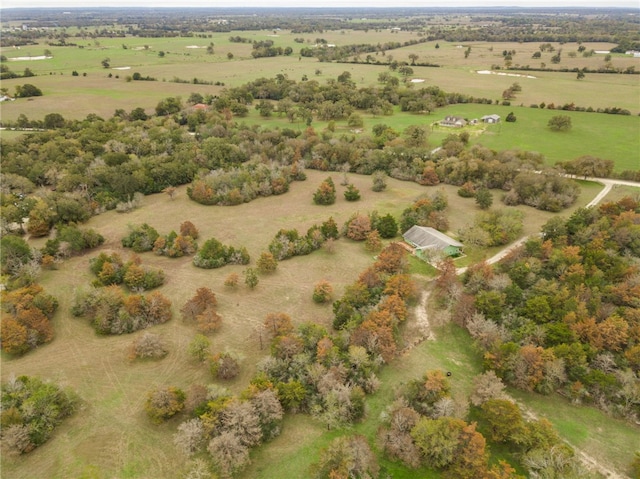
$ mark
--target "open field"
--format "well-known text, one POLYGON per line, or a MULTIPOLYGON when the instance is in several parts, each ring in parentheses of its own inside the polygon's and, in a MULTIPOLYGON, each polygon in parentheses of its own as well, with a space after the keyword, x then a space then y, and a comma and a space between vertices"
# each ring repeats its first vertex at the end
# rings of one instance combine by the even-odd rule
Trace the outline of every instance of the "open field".
MULTIPOLYGON (((349 181, 359 189, 363 198, 354 204, 343 199, 342 173, 306 170, 307 181, 291 183, 290 192, 231 207, 204 206, 189 200, 185 185, 178 187, 175 200, 164 194, 145 196, 140 208, 124 215, 111 211, 91 218, 85 226, 105 235, 106 243, 88 254, 65 260, 56 271, 44 271, 39 281, 61 304, 53 320, 55 340, 19 358, 0 353, 0 376, 3 382, 13 375, 35 375, 75 390, 82 400, 82 407, 59 427, 47 443, 22 457, 2 456, 1 476, 10 479, 52 478, 57 479, 172 479, 184 477, 185 460, 172 444, 172 436, 185 414, 158 425, 152 424, 142 408, 148 391, 158 386, 178 386, 186 391, 191 384, 215 384, 240 394, 270 351, 260 332, 265 315, 275 312, 289 313, 295 325, 311 322, 331 327, 333 307, 312 302, 313 285, 324 279, 332 283, 336 299, 375 258, 363 245, 341 237, 332 252, 324 249, 280 262, 275 273, 263 276, 253 291, 242 283, 243 265, 207 270, 193 267, 190 257, 173 259, 148 253, 140 255, 144 267, 164 269, 167 281, 158 290, 172 301, 173 320, 147 330, 159 334, 169 346, 169 356, 157 361, 128 361, 127 349, 143 332, 119 336, 98 336, 84 319, 72 317, 70 310, 76 290, 90 284, 89 260, 102 252, 118 252, 125 260, 132 254, 119 243, 131 225, 150 224, 163 236, 188 219, 200 230, 199 245, 213 236, 226 245, 248 248, 253 266, 279 229, 305 230, 333 216, 339 227, 355 212, 399 215, 421 195, 443 190, 448 200, 449 234, 454 237, 480 211, 473 198, 462 198, 451 184, 429 187, 388 178, 385 192, 374 193, 370 176, 347 174, 349 181), (211 352, 229 352, 239 359, 241 374, 232 381, 214 381, 206 364, 194 363, 186 350, 197 329, 181 319, 179 310, 199 287, 210 287, 216 294, 223 327, 211 337, 211 352), (313 205, 313 191, 329 175, 337 187, 337 202, 329 207, 313 205), (230 273, 240 274, 240 285, 234 289, 223 285, 230 273)), ((380 86, 378 75, 386 71, 399 78, 401 87, 416 90, 426 85, 492 100, 493 104, 455 104, 424 115, 402 113, 397 106, 391 116, 376 116, 360 111, 364 124, 361 132, 348 127, 346 120, 335 121, 336 137, 367 135, 376 124, 385 124, 400 132, 417 123, 429 128, 428 148, 437 148, 449 134, 470 131, 470 143, 496 150, 519 149, 540 152, 549 165, 586 155, 615 160, 615 171, 640 170, 640 74, 589 73, 580 81, 574 72, 512 71, 508 73, 536 77, 478 74, 482 69, 506 74, 503 51, 514 51, 512 66, 597 69, 605 65, 605 53, 583 58, 576 43, 551 43, 556 52, 543 52, 540 59, 531 59, 541 43, 432 41, 349 58, 359 63, 337 63, 299 56, 300 48, 313 47, 318 38, 336 46, 422 40, 417 31, 390 31, 390 20, 379 18, 381 28, 294 33, 288 30, 248 30, 159 38, 68 37, 77 46, 50 46, 44 36, 36 46, 0 48, 9 69, 20 74, 27 67, 37 76, 1 81, 10 94, 20 85, 31 83, 43 90, 44 96, 0 103, 0 119, 14 121, 22 115, 39 120, 49 113, 60 113, 65 119, 81 119, 92 113, 109 119, 118 108, 129 112, 140 106, 151 115, 160 100, 178 95, 184 102, 193 92, 214 96, 255 79, 282 74, 293 80, 327 82, 348 71, 357 87, 380 86), (497 112, 503 123, 449 130, 432 124, 448 115, 476 118, 497 112), (276 46, 293 48, 292 55, 253 59, 251 43, 232 43, 228 37, 237 35, 255 41, 273 40, 276 46), (595 108, 619 107, 631 111, 629 116, 530 108, 541 103, 595 108), (415 66, 407 79, 389 69, 391 61, 412 63, 415 54, 419 63, 434 63, 440 67, 415 66), (554 115, 570 115, 573 126, 569 132, 554 133, 545 126, 554 115), (508 106, 502 106, 502 92, 517 82, 522 88, 508 106), (133 73, 153 77, 157 81, 129 81, 133 73), (560 64, 551 64, 551 56, 563 49, 560 64), (503 122, 510 111, 518 117, 515 123, 503 122)), ((286 414, 279 437, 251 451, 252 464, 236 477, 243 479, 310 478, 309 469, 332 439, 345 434, 364 434, 378 454, 376 436, 382 414, 402 386, 433 368, 451 372, 452 397, 462 400, 468 396, 474 376, 482 372, 482 360, 469 335, 428 304, 428 317, 435 340, 422 341, 380 369, 381 388, 366 399, 366 419, 345 429, 327 431, 326 425, 308 415, 286 414)), ((639 425, 616 420, 595 409, 571 404, 559 395, 542 396, 509 389, 509 393, 529 411, 552 422, 563 439, 611 469, 623 475, 639 445, 639 425)), ((247 116, 233 119, 246 125, 304 131, 306 124, 276 116, 262 118, 251 104, 247 116)), ((413 470, 381 458, 382 471, 395 479, 439 479, 442 474, 430 469, 413 470)), ((554 214, 518 205, 525 216, 522 236, 535 235, 554 214)), ((567 217, 595 197, 603 185, 580 180, 581 192, 575 204, 557 215, 567 217)), ((436 269, 411 257, 410 268, 421 291, 430 288, 436 269)), ((462 268, 491 257, 502 248, 467 248, 455 265, 462 268)), ((399 347, 412 343, 418 335, 417 313, 411 310, 399 347)), ((613 54, 610 68, 640 70, 640 58, 613 54)), ((469 17, 448 18, 435 15, 430 21, 446 30, 460 24, 475 28, 469 17)), ((640 187, 615 186, 604 201, 640 195, 640 187)), ((527 472, 503 448, 495 446, 490 460, 507 459, 523 476, 527 472)), ((584 42, 586 50, 608 50, 616 44, 584 42)), ((493 209, 504 209, 501 190, 493 190, 493 209)), ((313 119, 311 126, 320 134, 329 123, 313 119)), ((24 133, 0 130, 2 140, 10 140, 24 133)), ((29 243, 42 248, 45 237, 29 243)), ((71 35, 81 31, 74 26, 66 31, 71 35)))
MULTIPOLYGON (((320 279, 330 280, 338 296, 373 259, 361 244, 340 239, 333 254, 323 251, 281 262, 275 275, 263 276, 254 292, 240 286, 237 291, 225 289, 222 284, 228 274, 243 270, 238 265, 203 271, 192 266, 189 258, 171 259, 147 253, 141 255, 144 266, 164 268, 168 282, 159 290, 173 301, 174 320, 151 329, 170 343, 170 353, 164 360, 129 363, 125 350, 138 334, 99 338, 85 321, 69 315, 74 290, 91 281, 87 263, 97 252, 65 261, 58 270, 44 273, 41 284, 60 300, 60 308, 54 319, 55 341, 20 358, 2 358, 2 380, 13 374, 34 374, 73 388, 83 399, 85 406, 61 427, 50 441, 27 456, 3 460, 3 474, 13 478, 51 477, 134 478, 172 478, 178 476, 182 462, 168 439, 179 423, 177 418, 159 426, 151 424, 141 408, 147 391, 160 384, 187 388, 190 383, 211 383, 207 367, 190 362, 185 349, 195 333, 194 327, 182 322, 177 311, 199 286, 208 286, 217 293, 223 329, 212 337, 212 351, 231 351, 241 359, 241 374, 235 381, 220 384, 238 393, 255 373, 257 364, 264 355, 256 329, 268 312, 288 312, 296 323, 311 321, 328 325, 332 317, 330 307, 317 305, 311 301, 312 286, 320 279)), ((320 181, 330 175, 339 186, 341 174, 309 171, 307 181, 293 183, 290 192, 280 197, 263 198, 235 207, 207 207, 189 201, 182 186, 174 201, 165 195, 146 196, 142 208, 125 215, 111 212, 92 218, 87 224, 108 238, 101 250, 129 254, 118 243, 130 224, 149 223, 163 234, 188 219, 200 229, 201 241, 213 236, 228 244, 247 246, 254 260, 280 228, 297 228, 301 231, 332 216, 341 224, 355 211, 367 212, 373 209, 397 215, 419 195, 442 187, 426 187, 390 179, 385 193, 372 193, 370 176, 349 175, 350 180, 362 191, 363 199, 357 203, 346 203, 341 194, 343 187, 338 186, 338 201, 330 207, 313 206, 311 196, 320 181)), ((352 429, 374 439, 379 417, 397 385, 421 375, 427 368, 442 368, 453 372, 454 397, 464 397, 479 367, 465 332, 447 326, 438 336, 437 342, 426 342, 382 371, 383 388, 368 400, 368 419, 352 429)), ((343 430, 325 434, 324 427, 305 415, 286 418, 281 437, 255 451, 253 465, 242 477, 280 478, 285 467, 289 477, 304 477, 309 464, 317 458, 318 449, 343 430)), ((449 199, 452 232, 464 224, 475 209, 473 201, 456 196, 454 187, 443 186, 449 199)), ((552 215, 522 207, 527 215, 525 234, 532 234, 552 215)), ((610 456, 616 467, 622 467, 630 445, 614 442, 607 446, 622 451, 610 456)), ((598 192, 599 186, 588 182, 576 207, 584 204, 598 192)), ((415 473, 395 464, 383 463, 397 478, 410 478, 415 473)), ((601 447, 599 443, 583 441, 584 448, 601 447)), ((424 471, 424 477, 439 477, 431 471, 424 471)), ((627 432, 628 425, 611 423, 627 432)), ((579 419, 579 428, 590 428, 579 419)), ((597 427, 609 427, 606 420, 597 427)), ((609 458, 608 449, 601 456, 609 458)))

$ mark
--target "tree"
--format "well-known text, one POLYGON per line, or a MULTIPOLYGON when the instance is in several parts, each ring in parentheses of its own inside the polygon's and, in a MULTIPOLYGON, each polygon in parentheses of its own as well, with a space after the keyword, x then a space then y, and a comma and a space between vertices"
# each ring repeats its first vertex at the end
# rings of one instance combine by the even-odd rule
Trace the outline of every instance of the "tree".
POLYGON ((214 310, 217 305, 217 299, 215 294, 210 288, 202 287, 197 289, 196 294, 184 304, 180 311, 183 315, 183 319, 190 321, 196 320, 199 315, 200 315, 208 309, 214 310))
POLYGON ((493 196, 489 189, 485 188, 480 188, 475 195, 475 202, 481 209, 486 210, 490 208, 493 202, 493 196))
POLYGON ((50 113, 44 116, 43 125, 45 129, 54 129, 61 128, 65 126, 65 120, 61 114, 57 113, 50 113))
POLYGON ((396 220, 390 213, 379 218, 376 222, 374 226, 379 233, 381 238, 388 239, 393 238, 397 235, 398 231, 398 225, 396 220))
POLYGON ((193 418, 179 425, 176 433, 174 434, 173 439, 174 444, 179 451, 186 456, 189 457, 196 453, 203 445, 205 437, 205 430, 201 418, 193 418))
POLYGON ((369 217, 370 216, 357 214, 347 221, 346 228, 346 236, 351 239, 355 241, 364 241, 371 230, 371 221, 369 217))
POLYGON ((21 98, 26 98, 31 97, 42 96, 43 94, 41 90, 37 87, 32 84, 25 84, 23 85, 16 85, 15 90, 16 88, 16 97, 21 98))
POLYGON ((253 289, 258 285, 259 281, 258 275, 256 269, 252 268, 247 268, 243 273, 245 277, 245 284, 251 289, 253 289))
POLYGON ((506 399, 505 386, 501 379, 497 376, 493 370, 489 370, 489 371, 474 377, 474 386, 473 391, 469 399, 474 406, 480 406, 487 401, 491 399, 506 399))
POLYGON ((332 296, 333 291, 333 287, 329 282, 325 280, 321 280, 314 286, 313 297, 314 302, 319 303, 325 303, 330 301, 332 296))
POLYGON ((184 221, 180 226, 180 235, 183 236, 189 236, 194 239, 197 239, 199 235, 198 229, 195 226, 191 221, 184 221))
POLYGON ((204 362, 209 355, 209 350, 211 342, 205 335, 201 334, 197 334, 189 344, 187 351, 189 355, 194 359, 200 362, 204 362))
POLYGON ((285 313, 269 313, 265 318, 264 323, 264 327, 268 334, 275 338, 279 336, 283 336, 288 334, 293 331, 293 327, 291 317, 285 313))
POLYGON ((380 170, 376 170, 372 175, 373 184, 373 188, 372 188, 374 192, 381 192, 385 190, 387 186, 387 176, 385 172, 380 170))
POLYGON ((456 459, 456 453, 458 449, 460 435, 465 425, 463 420, 447 417, 439 418, 435 420, 423 417, 417 423, 410 433, 416 445, 421 451, 424 459, 424 463, 435 468, 444 468, 453 463, 456 459))
POLYGON ((110 66, 110 59, 108 58, 106 58, 101 61, 102 68, 108 69, 110 66))
POLYGON ((240 370, 238 361, 229 353, 219 353, 211 356, 209 365, 212 376, 219 379, 227 380, 235 378, 239 374, 240 370))
POLYGON ((375 455, 371 449, 365 437, 360 435, 354 436, 345 436, 334 439, 328 447, 321 452, 320 461, 312 466, 312 477, 315 479, 324 479, 377 478, 379 473, 379 467, 375 455))
POLYGON ((382 243, 380 235, 378 231, 374 229, 367 234, 365 241, 365 247, 367 251, 374 252, 380 251, 382 247, 382 243))
POLYGON ((207 449, 211 456, 216 469, 220 474, 222 478, 230 478, 233 474, 246 466, 250 461, 248 446, 243 445, 237 435, 229 431, 224 431, 209 442, 207 449))
POLYGON ((336 197, 336 191, 334 183, 331 177, 328 177, 321 183, 317 191, 314 193, 313 198, 314 203, 318 205, 330 205, 335 203, 336 197))
POLYGON ((506 442, 512 440, 512 438, 521 432, 524 426, 522 414, 518 406, 511 401, 503 399, 489 399, 480 406, 482 419, 487 422, 488 426, 489 435, 492 440, 498 442, 506 442))
POLYGON ((145 402, 145 409, 148 415, 153 422, 158 424, 172 417, 183 409, 186 397, 185 393, 181 389, 174 387, 160 387, 160 388, 150 391, 145 402))
POLYGON ((547 126, 553 131, 567 131, 571 129, 572 125, 571 118, 566 115, 556 115, 551 118, 548 122, 547 126))
POLYGON ((258 271, 262 274, 266 274, 275 272, 277 268, 278 264, 277 260, 271 252, 263 252, 260 256, 256 263, 258 271))
POLYGON ((344 193, 344 196, 347 201, 351 201, 351 202, 359 200, 361 198, 359 190, 352 184, 348 184, 346 189, 344 193))
POLYGON ((511 112, 506 116, 505 121, 508 122, 516 122, 517 119, 514 113, 512 112, 511 112))
POLYGON ((138 337, 132 344, 130 348, 129 359, 144 359, 148 358, 155 359, 162 358, 168 354, 168 350, 166 344, 159 335, 149 332, 145 332, 142 336, 138 337))
POLYGON ((585 74, 584 69, 582 69, 577 72, 577 77, 576 75, 577 80, 581 80, 585 78, 585 74))

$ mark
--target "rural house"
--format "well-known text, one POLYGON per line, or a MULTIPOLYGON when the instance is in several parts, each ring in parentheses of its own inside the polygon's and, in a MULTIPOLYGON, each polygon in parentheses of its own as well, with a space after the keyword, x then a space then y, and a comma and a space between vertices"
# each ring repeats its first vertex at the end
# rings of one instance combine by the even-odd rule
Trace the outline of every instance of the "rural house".
POLYGON ((481 119, 484 123, 488 123, 492 124, 500 122, 501 117, 500 116, 496 114, 491 114, 493 115, 486 115, 481 118, 481 119))
POLYGON ((414 248, 414 254, 422 259, 427 259, 431 254, 440 252, 446 256, 458 256, 462 254, 462 250, 463 244, 433 228, 414 225, 402 235, 405 241, 414 248))
POLYGON ((454 116, 446 116, 445 119, 441 120, 439 123, 441 126, 454 127, 460 128, 466 125, 468 123, 462 117, 454 116))

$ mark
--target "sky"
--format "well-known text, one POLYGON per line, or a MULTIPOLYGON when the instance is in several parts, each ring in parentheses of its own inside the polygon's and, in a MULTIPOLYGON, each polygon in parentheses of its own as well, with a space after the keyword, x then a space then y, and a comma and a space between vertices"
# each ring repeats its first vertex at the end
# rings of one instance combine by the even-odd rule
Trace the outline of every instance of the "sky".
POLYGON ((366 7, 472 7, 495 6, 522 7, 620 7, 640 9, 640 0, 445 0, 315 0, 304 2, 297 0, 186 0, 179 2, 172 0, 6 0, 0 0, 0 8, 50 8, 114 7, 237 7, 366 7))

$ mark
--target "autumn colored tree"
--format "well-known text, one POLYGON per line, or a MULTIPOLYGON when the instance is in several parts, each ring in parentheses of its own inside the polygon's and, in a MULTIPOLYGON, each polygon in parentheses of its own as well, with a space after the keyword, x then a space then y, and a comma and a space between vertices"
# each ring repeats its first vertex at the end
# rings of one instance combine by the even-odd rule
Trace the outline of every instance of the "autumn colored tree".
POLYGON ((396 243, 391 243, 383 249, 374 265, 375 269, 379 272, 393 274, 405 272, 408 267, 407 256, 407 251, 400 245, 396 243))
POLYGON ((148 392, 144 407, 148 416, 153 422, 158 424, 170 418, 179 412, 184 408, 184 404, 186 397, 185 393, 181 389, 174 387, 161 387, 148 392))
POLYGON ((266 332, 273 338, 287 335, 293 331, 293 327, 291 317, 285 313, 270 313, 265 317, 264 324, 266 332))
POLYGON ((263 252, 258 259, 256 264, 257 268, 260 273, 265 274, 272 273, 276 271, 278 264, 278 262, 274 256, 271 252, 263 252))
POLYGON ((192 222, 187 220, 183 222, 180 226, 180 235, 184 236, 188 236, 194 239, 194 240, 198 238, 199 234, 198 230, 192 222))
POLYGON ((336 190, 335 185, 331 177, 328 177, 322 182, 313 196, 313 200, 316 205, 330 205, 335 203, 336 197, 336 190))
POLYGON ((230 288, 234 288, 238 286, 239 280, 239 275, 236 273, 231 273, 225 278, 224 285, 230 288))
POLYGON ((511 401, 503 399, 489 399, 480 406, 481 414, 481 419, 487 423, 488 427, 489 436, 493 441, 500 442, 506 442, 511 440, 517 435, 522 432, 524 425, 522 414, 518 406, 511 401))
POLYGON ((358 436, 345 436, 336 438, 328 447, 321 452, 320 461, 312 466, 312 477, 315 479, 323 479, 374 478, 378 477, 379 467, 375 456, 364 436, 356 435, 358 436))
POLYGON ((369 216, 366 215, 356 214, 349 219, 345 225, 345 235, 349 238, 355 241, 364 241, 369 233, 371 232, 371 222, 369 216))
POLYGON ((157 359, 165 357, 169 352, 165 343, 159 335, 150 332, 146 332, 138 337, 131 345, 129 349, 129 359, 157 359))
POLYGON ((380 251, 382 247, 382 243, 380 235, 377 230, 371 230, 366 236, 365 243, 365 247, 367 251, 374 252, 380 251))
POLYGON ((330 301, 333 293, 333 286, 329 282, 325 280, 321 280, 314 286, 313 297, 314 302, 319 303, 325 303, 330 301))
POLYGON ((202 287, 197 289, 196 294, 191 299, 186 302, 180 310, 183 316, 183 319, 191 321, 196 320, 197 316, 203 313, 207 308, 215 308, 217 305, 217 299, 215 294, 210 288, 202 287))
POLYGON ((209 365, 212 376, 219 379, 227 380, 235 378, 239 374, 240 370, 238 361, 230 353, 218 353, 210 357, 209 365))

